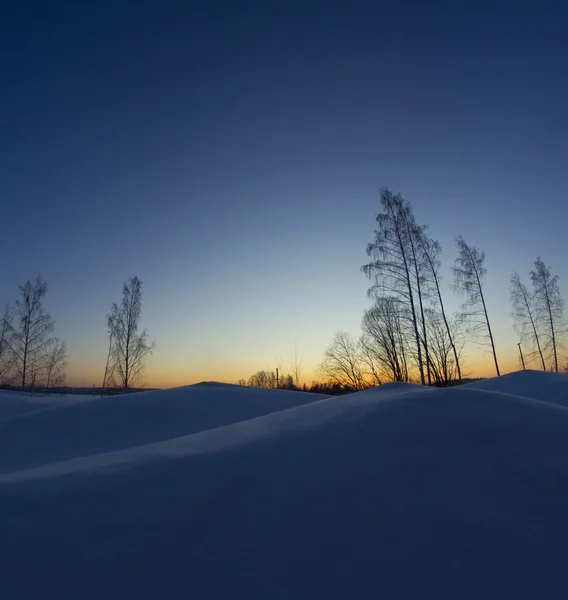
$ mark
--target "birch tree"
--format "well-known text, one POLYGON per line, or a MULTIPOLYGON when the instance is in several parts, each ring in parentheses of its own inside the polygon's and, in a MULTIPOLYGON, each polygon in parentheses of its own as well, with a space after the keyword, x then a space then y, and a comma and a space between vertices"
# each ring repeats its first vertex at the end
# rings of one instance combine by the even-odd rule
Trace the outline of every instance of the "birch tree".
POLYGON ((518 273, 513 271, 510 284, 510 300, 512 307, 512 314, 515 328, 519 333, 521 337, 521 342, 529 345, 532 351, 529 355, 529 359, 537 354, 540 359, 543 370, 546 370, 546 366, 536 322, 537 317, 536 312, 535 299, 526 286, 522 282, 518 273))
POLYGON ((552 276, 549 266, 548 268, 539 256, 534 264, 536 268, 529 274, 534 288, 535 311, 536 321, 542 328, 543 334, 544 350, 551 355, 554 371, 559 372, 559 359, 558 355, 559 337, 563 331, 563 300, 560 294, 557 275, 552 276))
POLYGON ((11 348, 10 339, 12 332, 12 312, 9 305, 6 305, 4 313, 0 319, 0 383, 2 384, 9 383, 11 379, 10 376, 14 363, 13 353, 11 348))
MULTIPOLYGON (((426 235, 425 228, 418 230, 418 241, 423 260, 424 270, 425 276, 431 287, 433 292, 431 296, 437 306, 442 321, 446 332, 447 340, 451 347, 454 359, 457 378, 462 379, 460 359, 454 334, 448 316, 446 312, 440 285, 441 280, 440 269, 441 263, 440 259, 441 251, 441 247, 439 243, 426 235)), ((436 335, 440 340, 440 332, 438 331, 436 335)))
POLYGON ((491 348, 497 375, 500 374, 493 334, 491 328, 483 290, 483 280, 487 271, 484 266, 486 254, 474 246, 470 246, 461 236, 456 239, 458 254, 453 269, 455 290, 466 295, 466 300, 462 307, 462 319, 469 325, 471 333, 478 336, 486 342, 491 348))
POLYGON ((49 334, 54 330, 54 322, 50 314, 44 312, 42 301, 47 293, 48 287, 47 283, 38 275, 33 282, 28 280, 23 286, 19 286, 21 297, 16 301, 14 317, 15 323, 11 328, 10 345, 14 358, 18 379, 22 386, 37 384, 39 374, 44 367, 53 339, 49 334))
POLYGON ((140 322, 142 306, 142 284, 138 277, 132 277, 123 287, 123 293, 121 303, 112 305, 111 309, 112 321, 106 319, 109 326, 109 335, 110 359, 107 364, 107 369, 111 374, 111 381, 117 386, 127 389, 141 384, 146 358, 153 351, 154 343, 148 341, 148 334, 146 329, 140 331, 140 322))
POLYGON ((370 297, 378 295, 394 296, 406 306, 416 349, 416 357, 421 383, 425 385, 425 379, 422 352, 422 345, 425 338, 421 340, 420 323, 421 299, 417 298, 416 286, 420 278, 416 271, 417 267, 412 239, 411 212, 407 203, 400 194, 394 194, 384 187, 379 194, 383 211, 375 217, 379 227, 374 233, 374 241, 367 245, 367 254, 372 258, 371 262, 363 266, 362 270, 373 283, 368 292, 370 297))

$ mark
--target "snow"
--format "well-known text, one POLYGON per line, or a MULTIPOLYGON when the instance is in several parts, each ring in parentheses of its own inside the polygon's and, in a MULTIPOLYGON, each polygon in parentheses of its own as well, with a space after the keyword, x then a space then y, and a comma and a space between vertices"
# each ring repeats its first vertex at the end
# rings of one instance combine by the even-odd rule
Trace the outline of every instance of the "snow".
POLYGON ((11 419, 16 416, 37 411, 78 402, 83 402, 89 400, 90 396, 64 395, 43 395, 6 391, 0 391, 0 422, 11 419))
POLYGON ((568 535, 568 409, 560 402, 568 397, 568 376, 528 371, 464 386, 440 390, 405 384, 390 384, 348 396, 318 399, 302 394, 218 385, 204 385, 73 404, 16 417, 2 423, 2 472, 0 479, 0 560, 3 598, 189 598, 305 599, 386 598, 393 599, 566 598, 568 535), (81 434, 68 437, 69 428, 78 428, 81 434))
POLYGON ((16 416, 18 422, 8 419, 0 422, 0 473, 98 453, 138 446, 221 426, 307 403, 325 396, 299 392, 271 391, 267 397, 266 390, 216 383, 203 383, 197 385, 125 395, 100 397, 83 396, 84 400, 78 401, 76 396, 68 399, 64 396, 37 398, 42 403, 32 411, 28 406, 31 396, 17 392, 6 392, 0 398, 0 415, 4 404, 11 407, 18 401, 25 405, 25 413, 16 416))

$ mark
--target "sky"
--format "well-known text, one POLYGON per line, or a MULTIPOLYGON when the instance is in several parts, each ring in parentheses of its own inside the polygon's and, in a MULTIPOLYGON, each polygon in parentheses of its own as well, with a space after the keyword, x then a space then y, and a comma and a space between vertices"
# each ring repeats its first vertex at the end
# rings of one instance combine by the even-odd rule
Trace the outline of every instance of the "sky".
MULTIPOLYGON (((68 347, 68 382, 73 385, 101 385, 107 346, 105 314, 120 297, 123 282, 136 275, 144 282, 142 323, 157 346, 147 365, 146 385, 166 388, 206 380, 235 381, 258 370, 289 366, 296 350, 303 359, 303 380, 310 383, 334 333, 341 329, 358 336, 369 283, 361 272, 380 208, 378 190, 385 185, 403 194, 443 248, 443 290, 452 311, 461 303, 449 288, 457 234, 487 253, 486 295, 503 372, 518 368, 517 348, 508 301, 509 277, 514 268, 526 279, 539 254, 559 277, 562 294, 568 299, 566 166, 568 131, 568 8, 559 2, 316 2, 308 1, 63 2, 5 3, 0 10, 0 196, 2 203, 0 302, 14 301, 21 283, 41 272, 50 287, 45 303, 68 347)), ((468 351, 468 373, 481 376, 491 374, 491 357, 472 347, 468 351)))

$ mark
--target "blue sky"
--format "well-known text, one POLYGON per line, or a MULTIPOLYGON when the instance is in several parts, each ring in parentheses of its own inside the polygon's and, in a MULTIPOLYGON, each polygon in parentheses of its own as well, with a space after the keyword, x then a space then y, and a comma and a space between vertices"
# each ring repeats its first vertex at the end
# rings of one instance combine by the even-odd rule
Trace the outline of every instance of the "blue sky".
MULTIPOLYGON (((51 284, 46 303, 56 320, 56 334, 68 342, 70 383, 99 384, 106 348, 105 315, 127 278, 137 274, 144 284, 143 324, 157 343, 147 371, 148 385, 175 385, 207 379, 232 380, 292 359, 295 344, 305 354, 304 371, 308 382, 335 330, 358 332, 368 284, 359 270, 374 228, 379 188, 387 184, 413 203, 417 217, 443 245, 446 286, 455 254, 452 238, 460 234, 487 252, 487 295, 504 370, 516 368, 516 338, 509 319, 508 282, 512 268, 526 276, 538 254, 560 275, 563 294, 568 295, 566 169, 568 150, 567 10, 558 3, 461 3, 452 9, 436 3, 230 2, 150 3, 17 3, 2 9, 0 39, 3 92, 0 98, 0 142, 2 215, 0 301, 13 300, 18 284, 40 272, 51 284)), ((471 350, 470 372, 483 375, 489 361, 471 350)), ((445 287, 452 308, 460 301, 445 287)))

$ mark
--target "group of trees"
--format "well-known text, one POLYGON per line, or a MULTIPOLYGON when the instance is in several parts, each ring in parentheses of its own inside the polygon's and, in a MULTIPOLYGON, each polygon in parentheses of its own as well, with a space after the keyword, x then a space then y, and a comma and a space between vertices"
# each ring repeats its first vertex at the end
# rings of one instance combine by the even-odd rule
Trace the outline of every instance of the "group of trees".
POLYGON ((7 304, 0 320, 0 383, 4 385, 16 385, 33 388, 38 386, 53 387, 62 386, 65 382, 65 369, 67 365, 67 352, 65 343, 51 335, 54 330, 54 319, 44 310, 43 302, 48 290, 48 284, 38 275, 34 281, 29 280, 23 285, 19 286, 19 296, 12 305, 7 304))
MULTIPOLYGON (((450 316, 447 311, 441 284, 441 246, 427 234, 427 226, 417 223, 411 204, 401 196, 385 188, 380 193, 381 210, 376 219, 378 226, 366 251, 371 260, 361 268, 372 283, 367 293, 374 304, 364 312, 361 325, 363 333, 358 340, 346 332, 338 332, 325 352, 319 371, 331 382, 358 390, 387 381, 409 381, 417 379, 423 384, 443 386, 461 381, 464 376, 463 351, 466 340, 485 346, 491 352, 497 376, 500 372, 496 346, 484 292, 485 253, 468 243, 461 236, 456 238, 457 256, 452 267, 454 291, 465 296, 459 313, 450 316)), ((566 331, 563 322, 563 304, 556 277, 539 257, 530 276, 533 287, 532 293, 521 282, 518 274, 514 273, 511 280, 511 300, 516 327, 521 336, 521 344, 527 347, 527 363, 538 357, 542 369, 559 371, 560 338, 566 331)))
POLYGON ((534 268, 530 273, 532 291, 522 282, 517 272, 512 273, 511 280, 510 297, 515 327, 520 335, 519 347, 523 369, 527 362, 535 361, 545 370, 559 371, 561 339, 567 332, 563 317, 563 300, 560 293, 557 275, 553 276, 549 268, 540 257, 534 262, 534 268), (524 355, 521 346, 525 347, 524 355))
MULTIPOLYGON (((48 284, 38 275, 34 281, 29 280, 19 287, 20 294, 13 305, 7 305, 0 320, 0 384, 29 388, 42 387, 50 388, 64 386, 66 378, 67 354, 66 343, 51 335, 54 330, 54 320, 44 309, 43 302, 48 290, 48 284)), ((149 341, 147 331, 139 329, 142 303, 141 282, 136 276, 124 284, 121 303, 112 304, 107 320, 109 344, 102 387, 130 389, 141 386, 146 357, 153 351, 154 343, 149 341)))

